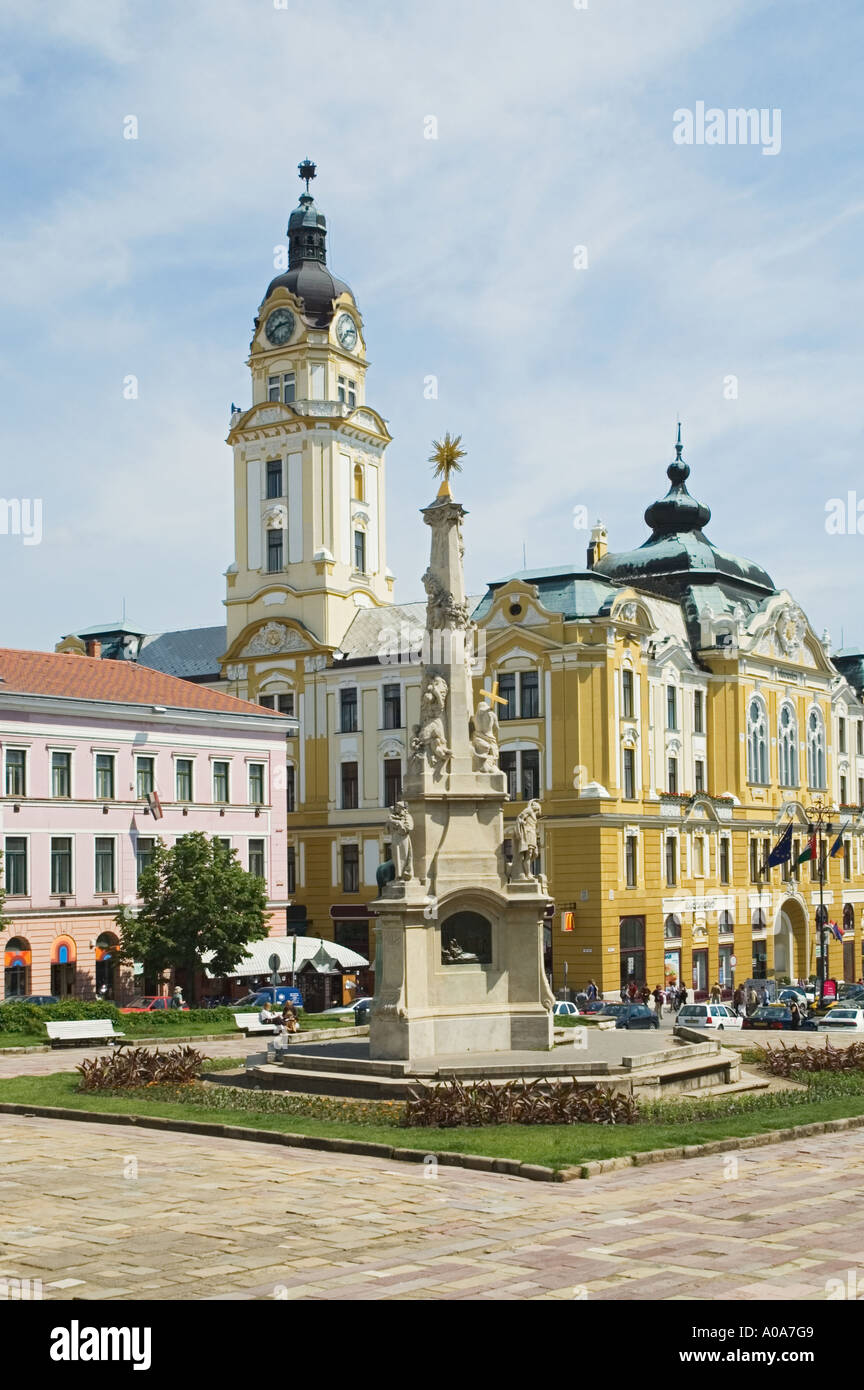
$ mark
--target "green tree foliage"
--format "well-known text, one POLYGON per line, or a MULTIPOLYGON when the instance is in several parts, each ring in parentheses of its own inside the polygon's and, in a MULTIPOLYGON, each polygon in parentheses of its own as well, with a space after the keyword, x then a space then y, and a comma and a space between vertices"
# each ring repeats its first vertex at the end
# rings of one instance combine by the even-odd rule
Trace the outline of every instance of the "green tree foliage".
POLYGON ((186 972, 188 1002, 194 1002, 204 953, 215 953, 207 968, 216 976, 230 972, 244 955, 248 943, 267 936, 266 883, 243 869, 234 852, 200 831, 182 836, 169 848, 162 839, 157 840, 151 864, 142 872, 139 882, 140 908, 121 907, 115 917, 121 937, 120 958, 143 963, 147 974, 180 967, 186 972))

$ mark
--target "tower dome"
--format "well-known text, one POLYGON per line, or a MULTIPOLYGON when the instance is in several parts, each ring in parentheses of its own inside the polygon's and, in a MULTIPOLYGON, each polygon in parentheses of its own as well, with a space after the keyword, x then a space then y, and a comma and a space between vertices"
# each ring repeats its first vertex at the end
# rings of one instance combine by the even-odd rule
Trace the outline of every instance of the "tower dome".
POLYGON ((316 165, 306 159, 299 167, 301 179, 306 182, 306 191, 300 197, 298 206, 290 216, 287 230, 289 257, 289 269, 271 281, 264 298, 268 299, 275 289, 282 286, 300 298, 304 306, 304 318, 310 327, 327 328, 333 317, 333 301, 344 293, 354 296, 350 287, 331 273, 326 264, 326 217, 318 209, 309 191, 309 184, 315 176, 316 165))

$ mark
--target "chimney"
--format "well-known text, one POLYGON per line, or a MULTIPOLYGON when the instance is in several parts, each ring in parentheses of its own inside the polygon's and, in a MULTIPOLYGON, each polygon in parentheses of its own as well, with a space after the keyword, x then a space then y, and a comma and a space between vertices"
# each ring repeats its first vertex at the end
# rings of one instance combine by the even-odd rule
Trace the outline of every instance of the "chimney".
POLYGON ((587 550, 587 569, 593 569, 598 561, 606 555, 608 550, 606 526, 598 519, 592 529, 590 541, 587 550))
POLYGON ((96 639, 88 639, 86 642, 86 656, 99 659, 101 656, 101 642, 96 639))

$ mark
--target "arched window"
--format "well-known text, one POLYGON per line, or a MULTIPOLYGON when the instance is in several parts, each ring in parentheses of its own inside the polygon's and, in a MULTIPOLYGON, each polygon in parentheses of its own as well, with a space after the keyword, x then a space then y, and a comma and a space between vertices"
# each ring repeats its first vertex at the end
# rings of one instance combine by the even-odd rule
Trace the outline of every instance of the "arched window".
POLYGON ((7 941, 4 952, 4 989, 6 999, 27 995, 30 991, 31 949, 29 941, 21 937, 12 937, 7 941))
POLYGON ((813 708, 808 716, 807 729, 807 764, 808 786, 815 789, 824 789, 826 784, 825 738, 824 723, 820 710, 813 708))
POLYGON ((768 781, 767 735, 767 720, 764 702, 760 697, 754 697, 749 701, 747 720, 747 780, 753 783, 764 784, 768 781))
POLYGON ((792 706, 786 702, 780 710, 778 741, 779 775, 780 784, 785 787, 795 787, 799 785, 798 764, 798 735, 797 720, 792 706))
POLYGON ((666 916, 664 924, 664 937, 667 939, 679 939, 681 936, 681 917, 677 914, 670 914, 666 916))
POLYGON ((843 906, 843 926, 844 932, 854 932, 855 922, 855 914, 853 905, 848 903, 843 906))
POLYGON ((354 467, 353 476, 353 499, 356 501, 364 501, 364 481, 363 468, 358 462, 354 467))

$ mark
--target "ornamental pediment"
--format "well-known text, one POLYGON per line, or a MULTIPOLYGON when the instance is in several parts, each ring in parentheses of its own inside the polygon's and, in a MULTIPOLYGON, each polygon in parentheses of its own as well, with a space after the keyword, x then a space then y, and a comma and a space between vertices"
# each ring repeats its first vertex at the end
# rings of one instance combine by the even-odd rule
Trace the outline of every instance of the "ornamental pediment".
POLYGON ((285 624, 272 621, 266 623, 259 629, 245 646, 240 654, 243 657, 267 656, 294 651, 310 651, 309 644, 296 629, 285 624))

